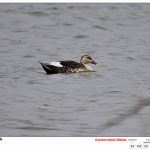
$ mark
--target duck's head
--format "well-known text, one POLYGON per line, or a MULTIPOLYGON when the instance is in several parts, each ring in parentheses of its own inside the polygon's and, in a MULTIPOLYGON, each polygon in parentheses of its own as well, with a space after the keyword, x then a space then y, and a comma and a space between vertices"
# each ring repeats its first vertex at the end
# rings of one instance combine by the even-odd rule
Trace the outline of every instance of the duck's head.
POLYGON ((85 65, 91 63, 92 64, 94 64, 98 66, 100 65, 94 61, 91 57, 92 56, 87 55, 83 55, 81 58, 80 63, 85 64, 85 65))

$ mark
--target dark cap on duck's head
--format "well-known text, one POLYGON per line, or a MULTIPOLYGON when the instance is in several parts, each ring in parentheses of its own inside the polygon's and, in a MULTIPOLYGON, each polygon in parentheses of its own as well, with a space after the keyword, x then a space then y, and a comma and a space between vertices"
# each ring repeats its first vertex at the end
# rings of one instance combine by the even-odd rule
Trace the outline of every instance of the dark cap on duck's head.
POLYGON ((97 65, 97 63, 90 57, 92 56, 87 55, 83 55, 81 58, 80 63, 85 64, 91 63, 97 65))

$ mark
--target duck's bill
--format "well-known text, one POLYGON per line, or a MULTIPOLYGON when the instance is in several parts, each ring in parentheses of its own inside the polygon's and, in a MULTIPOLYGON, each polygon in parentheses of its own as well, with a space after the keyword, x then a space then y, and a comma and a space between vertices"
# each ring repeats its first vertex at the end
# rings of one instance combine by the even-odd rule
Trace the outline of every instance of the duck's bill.
POLYGON ((94 61, 92 61, 92 64, 96 64, 94 65, 99 66, 101 65, 99 64, 94 61))
POLYGON ((98 67, 102 66, 100 64, 96 64, 97 68, 98 67))

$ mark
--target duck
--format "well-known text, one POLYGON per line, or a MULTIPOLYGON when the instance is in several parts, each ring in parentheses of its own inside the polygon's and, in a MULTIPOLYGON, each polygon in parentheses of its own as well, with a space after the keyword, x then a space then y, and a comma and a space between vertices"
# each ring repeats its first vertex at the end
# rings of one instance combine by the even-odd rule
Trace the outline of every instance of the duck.
POLYGON ((66 73, 72 73, 85 72, 89 72, 93 71, 92 67, 90 66, 89 65, 89 64, 93 64, 99 66, 101 66, 98 63, 93 60, 91 56, 87 55, 83 55, 80 60, 80 62, 70 61, 72 60, 60 61, 50 62, 48 63, 44 63, 40 61, 39 62, 47 74, 51 74, 66 73))

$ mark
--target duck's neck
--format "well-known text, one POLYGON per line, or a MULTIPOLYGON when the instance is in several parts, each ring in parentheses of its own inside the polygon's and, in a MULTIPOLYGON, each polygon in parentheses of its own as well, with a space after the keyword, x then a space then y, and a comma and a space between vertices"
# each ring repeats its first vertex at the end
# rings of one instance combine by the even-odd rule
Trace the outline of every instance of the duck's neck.
POLYGON ((87 64, 83 64, 88 71, 92 71, 94 69, 90 68, 92 67, 87 64))

